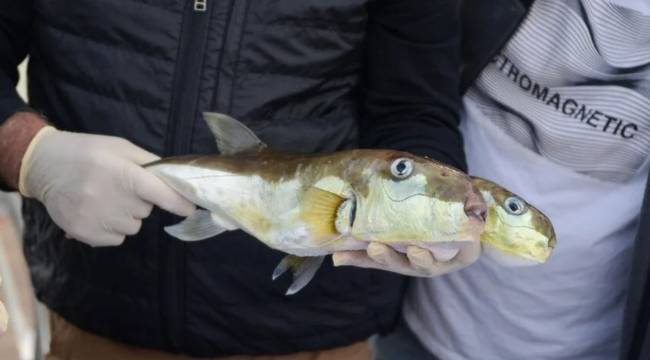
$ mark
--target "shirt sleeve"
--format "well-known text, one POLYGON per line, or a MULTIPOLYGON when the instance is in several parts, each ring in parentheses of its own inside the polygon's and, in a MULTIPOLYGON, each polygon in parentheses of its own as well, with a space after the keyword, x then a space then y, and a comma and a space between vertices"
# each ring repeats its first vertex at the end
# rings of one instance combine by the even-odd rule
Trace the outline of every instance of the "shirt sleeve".
POLYGON ((466 167, 462 138, 459 128, 461 59, 460 0, 377 0, 370 7, 364 77, 362 88, 363 104, 363 119, 360 129, 360 143, 362 147, 377 148, 389 148, 408 151, 421 156, 427 156, 449 164, 465 171, 466 167))
POLYGON ((16 92, 15 87, 18 80, 17 66, 25 59, 29 49, 32 30, 32 11, 33 2, 30 0, 23 0, 19 1, 11 0, 0 0, 0 44, 0 125, 8 118, 19 109, 28 107, 27 105, 16 92))

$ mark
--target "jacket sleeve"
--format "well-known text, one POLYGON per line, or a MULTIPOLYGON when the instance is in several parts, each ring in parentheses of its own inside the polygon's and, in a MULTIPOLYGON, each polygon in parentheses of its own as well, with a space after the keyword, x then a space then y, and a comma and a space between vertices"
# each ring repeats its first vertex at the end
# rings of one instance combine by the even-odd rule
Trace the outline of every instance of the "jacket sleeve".
POLYGON ((620 352, 619 360, 643 360, 650 359, 650 241, 648 241, 650 237, 650 176, 646 184, 646 188, 638 224, 632 259, 630 266, 627 294, 622 326, 620 352))
POLYGON ((466 171, 466 165, 462 139, 459 129, 461 59, 460 0, 376 0, 370 7, 364 77, 362 86, 363 108, 363 120, 360 127, 360 146, 371 148, 389 148, 408 151, 423 156, 428 156, 466 171))
POLYGON ((30 0, 0 0, 0 45, 0 125, 11 115, 18 110, 27 106, 17 93, 15 89, 18 78, 17 66, 25 59, 29 49, 32 30, 32 24, 33 2, 30 0))

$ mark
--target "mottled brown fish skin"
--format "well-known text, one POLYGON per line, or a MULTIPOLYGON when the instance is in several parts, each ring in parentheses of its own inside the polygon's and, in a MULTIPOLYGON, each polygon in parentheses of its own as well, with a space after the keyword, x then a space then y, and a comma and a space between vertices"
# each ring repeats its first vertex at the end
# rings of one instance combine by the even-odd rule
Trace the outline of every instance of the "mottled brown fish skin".
POLYGON ((159 164, 179 164, 214 169, 219 169, 243 175, 257 175, 270 182, 278 182, 301 176, 304 186, 309 186, 325 176, 338 176, 346 181, 364 197, 368 192, 368 176, 378 176, 391 180, 390 165, 396 158, 410 158, 414 163, 413 175, 422 174, 429 179, 427 193, 446 202, 464 202, 468 191, 478 192, 471 184, 471 179, 465 173, 433 160, 416 156, 409 153, 395 150, 365 149, 346 150, 332 153, 305 154, 281 153, 265 149, 258 151, 252 151, 230 155, 192 155, 166 158, 146 165, 151 166, 159 164))
MULTIPOLYGON (((539 232, 548 236, 550 240, 549 247, 554 248, 556 244, 556 239, 554 229, 548 217, 541 211, 530 204, 527 204, 529 210, 533 212, 532 222, 532 226, 539 231, 539 232)), ((471 181, 475 184, 478 189, 486 190, 491 193, 498 204, 502 205, 507 198, 517 195, 491 181, 478 177, 471 177, 471 181)))
POLYGON ((484 197, 488 204, 488 209, 485 228, 481 236, 483 243, 491 244, 502 251, 519 257, 531 259, 536 262, 545 262, 551 254, 557 243, 555 232, 551 221, 545 214, 516 195, 504 188, 488 180, 477 177, 472 177, 473 184, 481 191, 486 193, 484 197), (516 197, 525 203, 526 208, 522 213, 509 212, 506 206, 507 198, 516 197))

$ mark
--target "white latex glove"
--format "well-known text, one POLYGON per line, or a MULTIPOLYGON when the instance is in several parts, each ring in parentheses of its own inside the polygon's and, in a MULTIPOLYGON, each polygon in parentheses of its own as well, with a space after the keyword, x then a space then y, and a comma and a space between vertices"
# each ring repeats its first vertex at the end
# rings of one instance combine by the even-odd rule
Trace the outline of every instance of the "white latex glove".
POLYGON ((459 270, 468 266, 477 260, 481 253, 481 243, 477 240, 470 242, 464 242, 460 248, 451 250, 443 247, 431 251, 414 246, 409 246, 406 254, 399 253, 388 246, 380 243, 370 243, 366 251, 345 251, 334 253, 332 258, 335 266, 344 266, 348 265, 357 267, 378 269, 415 277, 433 277, 459 270))
POLYGON ((30 144, 23 158, 19 179, 20 192, 25 196, 36 198, 44 204, 53 220, 68 236, 93 246, 112 246, 121 244, 127 235, 134 235, 139 231, 143 219, 149 216, 154 205, 181 216, 188 216, 194 211, 194 206, 154 175, 144 169, 139 165, 159 159, 159 157, 138 147, 126 140, 115 137, 67 132, 47 127, 38 132, 30 144))
MULTIPOLYGON (((8 314, 6 309, 3 303, 0 300, 0 334, 1 334, 7 330, 8 320, 8 314)), ((0 278, 0 286, 2 281, 0 278)))

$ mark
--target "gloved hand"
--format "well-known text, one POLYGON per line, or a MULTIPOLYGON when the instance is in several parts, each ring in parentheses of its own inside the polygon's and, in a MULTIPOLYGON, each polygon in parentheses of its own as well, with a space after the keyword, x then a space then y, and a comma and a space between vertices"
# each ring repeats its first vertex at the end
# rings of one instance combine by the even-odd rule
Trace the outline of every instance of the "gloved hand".
MULTIPOLYGON (((8 320, 8 314, 6 309, 3 304, 0 300, 0 335, 6 331, 7 330, 8 320)), ((2 281, 0 278, 0 286, 2 281)))
POLYGON ((121 244, 127 235, 135 235, 139 230, 143 219, 148 217, 154 205, 181 216, 189 216, 195 207, 154 175, 139 166, 158 159, 156 155, 146 151, 121 138, 59 131, 52 127, 44 127, 31 141, 22 161, 19 177, 19 190, 25 197, 34 197, 43 203, 53 220, 68 236, 93 246, 108 246, 121 244))
POLYGON ((332 258, 335 266, 342 266, 346 265, 384 270, 415 277, 432 277, 456 271, 468 266, 477 260, 481 253, 480 240, 469 242, 464 242, 460 248, 451 250, 441 247, 432 251, 414 246, 408 246, 406 255, 398 252, 386 245, 379 243, 370 243, 366 251, 345 251, 334 253, 332 258))

